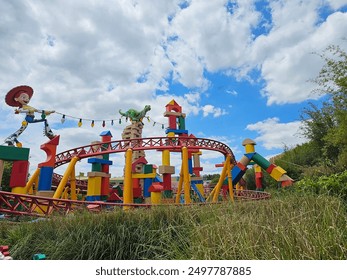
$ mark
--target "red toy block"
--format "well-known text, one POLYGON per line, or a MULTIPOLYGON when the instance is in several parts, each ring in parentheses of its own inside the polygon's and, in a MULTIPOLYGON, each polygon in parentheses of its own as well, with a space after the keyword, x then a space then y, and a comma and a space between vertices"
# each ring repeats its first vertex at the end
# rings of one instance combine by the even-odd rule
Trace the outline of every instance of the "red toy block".
POLYGON ((5 245, 1 246, 0 247, 0 252, 6 257, 10 256, 9 250, 9 246, 3 246, 5 245))
POLYGON ((1 247, 0 245, 0 252, 8 251, 9 250, 9 246, 2 245, 1 247))
POLYGON ((45 161, 39 164, 38 167, 42 167, 45 166, 50 167, 54 167, 55 163, 55 159, 57 147, 59 144, 59 142, 60 136, 58 135, 51 140, 41 145, 40 148, 41 149, 45 152, 47 156, 45 161))
POLYGON ((143 196, 142 195, 142 188, 133 188, 133 197, 136 198, 143 196))
POLYGON ((10 187, 16 187, 21 186, 21 187, 25 186, 28 178, 29 165, 29 161, 14 161, 13 163, 10 180, 10 187))
POLYGON ((266 170, 266 172, 270 174, 272 171, 276 166, 275 164, 270 164, 270 165, 266 170))
POLYGON ((241 171, 245 172, 247 169, 246 165, 245 167, 241 162, 238 162, 237 165, 240 169, 241 171))

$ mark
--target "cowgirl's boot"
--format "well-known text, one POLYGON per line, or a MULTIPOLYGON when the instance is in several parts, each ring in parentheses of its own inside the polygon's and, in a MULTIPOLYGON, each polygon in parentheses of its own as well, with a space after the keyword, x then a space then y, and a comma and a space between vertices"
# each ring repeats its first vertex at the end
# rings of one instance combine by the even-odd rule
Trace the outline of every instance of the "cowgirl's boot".
POLYGON ((49 139, 53 139, 55 136, 51 129, 50 128, 46 120, 44 130, 44 135, 48 137, 49 139))

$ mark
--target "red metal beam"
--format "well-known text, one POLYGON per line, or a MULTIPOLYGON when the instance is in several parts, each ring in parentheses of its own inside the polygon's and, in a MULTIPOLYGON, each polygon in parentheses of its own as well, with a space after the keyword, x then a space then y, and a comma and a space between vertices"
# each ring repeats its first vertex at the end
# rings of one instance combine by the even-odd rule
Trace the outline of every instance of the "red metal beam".
POLYGON ((190 150, 213 150, 222 153, 224 156, 231 155, 232 161, 236 163, 234 155, 231 149, 225 144, 221 142, 209 139, 190 137, 152 137, 150 138, 143 138, 123 140, 114 140, 109 142, 103 143, 103 145, 99 147, 95 147, 95 144, 86 145, 65 151, 56 155, 56 162, 55 167, 68 163, 74 156, 78 156, 81 159, 101 155, 113 153, 120 153, 125 151, 130 148, 135 151, 144 150, 157 150, 168 149, 174 151, 181 151, 181 148, 185 146, 190 150))

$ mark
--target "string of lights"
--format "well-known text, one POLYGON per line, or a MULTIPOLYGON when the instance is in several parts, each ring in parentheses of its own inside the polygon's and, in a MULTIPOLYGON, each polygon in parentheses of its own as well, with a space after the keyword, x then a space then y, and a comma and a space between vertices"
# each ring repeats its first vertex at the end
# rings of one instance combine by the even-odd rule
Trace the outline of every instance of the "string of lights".
MULTIPOLYGON (((102 127, 106 127, 106 123, 110 123, 112 127, 115 123, 122 124, 122 118, 125 118, 122 116, 121 118, 115 119, 94 119, 77 117, 69 115, 59 112, 55 112, 55 114, 58 114, 62 116, 61 121, 62 125, 66 120, 67 119, 73 119, 78 120, 77 124, 78 128, 82 126, 84 122, 86 122, 90 123, 90 126, 93 127, 95 126, 95 123, 99 123, 99 121, 102 125, 102 127)), ((147 116, 148 117, 145 117, 148 121, 153 123, 153 126, 160 125, 163 130, 164 128, 164 124, 156 121, 147 116)))

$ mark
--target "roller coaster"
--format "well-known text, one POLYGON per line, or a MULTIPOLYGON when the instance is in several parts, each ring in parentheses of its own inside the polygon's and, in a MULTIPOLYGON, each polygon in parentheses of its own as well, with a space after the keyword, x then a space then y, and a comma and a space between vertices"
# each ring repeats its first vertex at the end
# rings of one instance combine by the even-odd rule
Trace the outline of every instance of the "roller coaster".
MULTIPOLYGON (((92 211, 111 210, 115 208, 130 209, 136 207, 149 207, 160 204, 188 205, 193 204, 218 203, 225 200, 230 202, 248 200, 261 200, 270 198, 270 194, 257 187, 256 191, 247 190, 239 184, 249 164, 257 164, 284 186, 291 184, 292 180, 283 169, 269 162, 254 150, 255 142, 247 138, 243 143, 247 152, 238 163, 230 147, 223 143, 212 139, 198 138, 193 135, 189 135, 185 127, 185 115, 178 104, 173 99, 166 107, 164 115, 169 118, 169 125, 166 131, 167 137, 156 137, 142 138, 141 134, 143 126, 142 122, 132 122, 124 131, 121 140, 113 140, 110 131, 101 132, 101 141, 97 141, 87 145, 56 153, 56 149, 59 144, 59 135, 41 145, 41 149, 45 151, 47 155, 46 160, 38 165, 37 169, 27 181, 27 172, 22 171, 28 168, 29 149, 20 147, 6 146, 0 146, 0 160, 6 160, 13 161, 10 185, 12 192, 0 191, 0 213, 8 215, 33 216, 48 216, 55 212, 64 214, 81 209, 88 209, 92 211), (215 166, 223 168, 218 182, 209 193, 205 191, 200 173, 204 169, 200 165, 200 157, 204 150, 219 152, 224 158, 223 163, 215 166), (109 168, 112 163, 109 159, 109 155, 115 153, 125 153, 125 158, 123 186, 111 187, 109 168), (75 167, 78 162, 86 158, 92 167, 87 180, 77 180, 75 173, 75 167), (182 161, 176 189, 172 187, 173 177, 176 168, 170 164, 170 153, 180 153, 182 161), (158 168, 154 163, 149 165, 144 152, 149 150, 153 150, 162 153, 162 163, 158 168), (54 173, 53 169, 68 164, 63 175, 54 173)), ((257 176, 258 182, 261 177, 257 176)))

